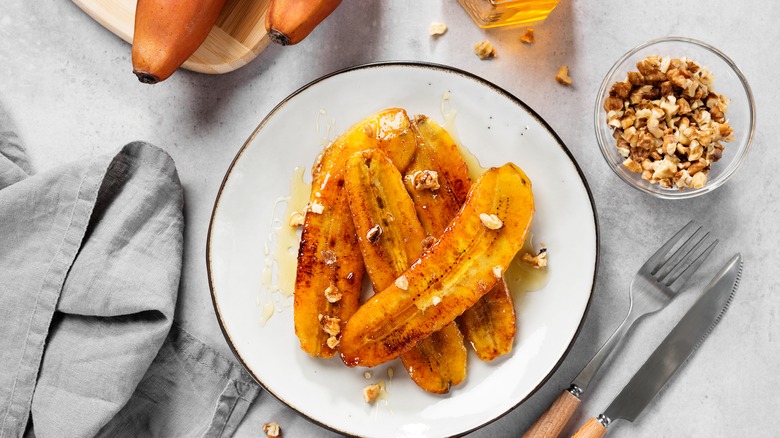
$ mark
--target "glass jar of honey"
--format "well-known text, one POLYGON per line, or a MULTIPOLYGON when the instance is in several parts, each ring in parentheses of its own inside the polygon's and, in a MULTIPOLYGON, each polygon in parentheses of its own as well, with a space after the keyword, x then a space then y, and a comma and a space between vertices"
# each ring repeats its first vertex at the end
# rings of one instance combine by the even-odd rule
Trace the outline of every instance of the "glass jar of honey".
POLYGON ((560 0, 458 0, 459 2, 469 14, 476 24, 483 28, 489 28, 510 25, 526 24, 544 20, 557 5, 560 0))

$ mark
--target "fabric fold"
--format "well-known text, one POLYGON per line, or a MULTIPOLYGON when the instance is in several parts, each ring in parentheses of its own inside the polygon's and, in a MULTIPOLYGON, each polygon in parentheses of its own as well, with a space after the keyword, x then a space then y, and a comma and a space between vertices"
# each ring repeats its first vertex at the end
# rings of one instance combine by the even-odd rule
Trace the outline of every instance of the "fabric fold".
POLYGON ((135 142, 122 147, 116 154, 92 158, 33 175, 22 146, 5 112, 0 110, 0 314, 0 437, 35 436, 40 438, 74 436, 230 436, 260 389, 239 367, 172 323, 181 273, 183 245, 183 192, 173 160, 165 151, 147 143, 135 142))

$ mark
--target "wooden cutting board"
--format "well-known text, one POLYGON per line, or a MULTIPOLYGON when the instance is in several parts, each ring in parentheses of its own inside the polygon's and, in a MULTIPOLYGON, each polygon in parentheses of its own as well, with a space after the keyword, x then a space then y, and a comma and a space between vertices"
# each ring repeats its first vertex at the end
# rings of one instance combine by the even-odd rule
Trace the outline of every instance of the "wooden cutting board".
MULTIPOLYGON (((265 30, 264 21, 270 0, 227 0, 218 20, 205 41, 189 59, 183 64, 183 68, 201 73, 220 74, 232 71, 249 63, 267 46, 270 41, 265 30)), ((136 0, 74 0, 72 1, 94 19, 110 31, 129 43, 132 43, 134 28, 136 0)))

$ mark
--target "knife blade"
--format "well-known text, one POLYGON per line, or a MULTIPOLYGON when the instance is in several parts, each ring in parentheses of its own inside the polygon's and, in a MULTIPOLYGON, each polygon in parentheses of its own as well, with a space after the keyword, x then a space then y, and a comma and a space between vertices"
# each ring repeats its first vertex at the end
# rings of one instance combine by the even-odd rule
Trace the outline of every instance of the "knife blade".
POLYGON ((682 318, 646 361, 602 414, 595 418, 591 418, 572 438, 595 438, 602 437, 606 434, 608 426, 618 418, 633 422, 659 391, 707 337, 718 323, 727 309, 738 287, 742 269, 742 257, 738 253, 718 272, 705 289, 703 294, 682 318))

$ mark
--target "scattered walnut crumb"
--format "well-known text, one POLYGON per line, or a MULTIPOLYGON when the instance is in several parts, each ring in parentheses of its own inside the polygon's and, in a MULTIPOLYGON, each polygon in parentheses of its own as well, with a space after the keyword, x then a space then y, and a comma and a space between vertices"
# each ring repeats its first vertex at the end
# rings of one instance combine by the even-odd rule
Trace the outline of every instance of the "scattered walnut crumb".
POLYGON ((372 138, 376 137, 375 136, 375 132, 374 128, 372 124, 367 123, 363 125, 363 130, 367 137, 372 138))
POLYGON ((474 47, 474 53, 482 60, 486 60, 494 57, 498 55, 497 54, 493 46, 488 40, 485 40, 476 44, 474 47))
POLYGON ((324 315, 322 314, 318 314, 318 321, 322 321, 324 315))
POLYGON ((321 319, 320 323, 324 332, 332 336, 337 336, 340 332, 340 318, 328 316, 326 315, 321 319))
POLYGON ((371 372, 367 371, 366 371, 363 376, 367 380, 371 379, 372 375, 371 372))
POLYGON ((495 277, 500 279, 503 273, 503 269, 500 265, 496 265, 498 266, 493 267, 492 272, 495 277))
POLYGON ((316 201, 315 201, 311 203, 310 207, 310 211, 313 213, 318 214, 322 214, 324 210, 324 206, 318 202, 316 201))
POLYGON ((431 301, 434 306, 438 305, 442 301, 441 297, 437 296, 434 296, 431 301))
POLYGON ((439 22, 434 22, 430 24, 429 29, 429 35, 435 37, 443 35, 447 30, 447 28, 446 24, 439 22))
POLYGON ((331 284, 324 290, 324 295, 329 303, 335 303, 342 299, 342 293, 337 289, 335 285, 331 284))
POLYGON ((275 422, 271 422, 264 424, 262 428, 267 437, 272 438, 276 438, 281 437, 281 429, 279 425, 275 422))
POLYGON ((421 245, 422 243, 422 248, 425 250, 431 247, 436 242, 436 238, 431 235, 428 235, 422 240, 421 245))
POLYGON ((539 269, 543 268, 547 266, 547 249, 542 247, 537 255, 533 256, 529 253, 524 253, 521 258, 522 261, 527 263, 531 265, 534 269, 539 269))
POLYGON ((337 257, 336 253, 332 250, 324 250, 320 253, 326 265, 332 265, 336 263, 337 261, 337 257))
POLYGON ((370 384, 363 388, 363 394, 364 400, 368 403, 372 403, 377 400, 380 394, 382 389, 380 383, 370 384))
POLYGON ((704 186, 712 163, 720 159, 725 148, 722 143, 734 140, 733 131, 725 116, 730 99, 713 91, 714 75, 705 67, 685 58, 649 56, 636 63, 637 71, 628 72, 626 80, 613 84, 604 103, 608 125, 612 128, 618 152, 623 159, 623 165, 632 172, 641 174, 641 178, 665 188, 700 188, 704 186))
POLYGON ((327 339, 326 344, 327 344, 329 348, 334 349, 338 346, 339 343, 339 339, 338 338, 334 336, 331 336, 327 339))
POLYGON ((299 227, 303 225, 305 220, 305 216, 302 213, 298 212, 293 212, 290 216, 288 223, 290 227, 295 228, 299 227))
POLYGON ((435 191, 439 189, 440 185, 438 179, 438 172, 433 170, 420 170, 422 171, 417 171, 407 177, 411 179, 411 180, 416 190, 423 190, 428 189, 435 191))
POLYGON ((402 275, 396 279, 394 283, 398 288, 402 290, 406 290, 408 289, 409 285, 408 281, 406 277, 402 275))
POLYGON ((380 225, 376 224, 373 228, 369 229, 366 235, 366 239, 372 244, 377 242, 381 236, 383 231, 380 225))
POLYGON ((569 71, 568 66, 564 65, 559 68, 559 69, 555 77, 556 81, 561 84, 567 86, 572 86, 572 80, 569 75, 569 71))
POLYGON ((479 217, 483 225, 489 229, 493 230, 497 230, 503 227, 503 222, 496 214, 492 214, 480 213, 479 217))
POLYGON ((534 36, 534 29, 532 28, 528 28, 524 34, 520 39, 521 42, 526 44, 530 44, 534 42, 535 41, 534 36))

